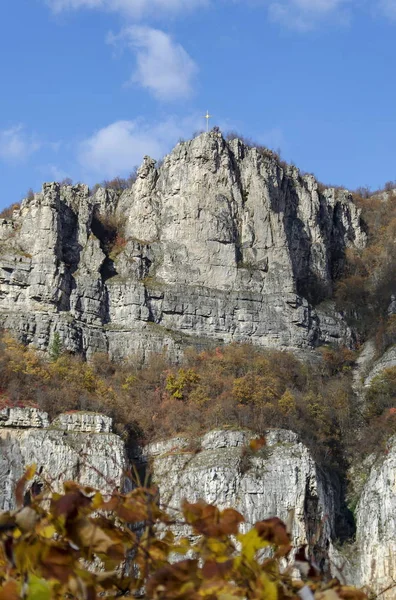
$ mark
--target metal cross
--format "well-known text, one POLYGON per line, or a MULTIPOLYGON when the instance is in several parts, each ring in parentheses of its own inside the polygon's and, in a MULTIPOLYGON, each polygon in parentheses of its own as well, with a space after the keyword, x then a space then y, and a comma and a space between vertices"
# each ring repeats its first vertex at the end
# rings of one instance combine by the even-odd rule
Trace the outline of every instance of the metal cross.
POLYGON ((207 132, 209 132, 209 119, 212 118, 212 115, 209 114, 209 111, 207 111, 206 115, 204 117, 206 120, 207 128, 207 132))

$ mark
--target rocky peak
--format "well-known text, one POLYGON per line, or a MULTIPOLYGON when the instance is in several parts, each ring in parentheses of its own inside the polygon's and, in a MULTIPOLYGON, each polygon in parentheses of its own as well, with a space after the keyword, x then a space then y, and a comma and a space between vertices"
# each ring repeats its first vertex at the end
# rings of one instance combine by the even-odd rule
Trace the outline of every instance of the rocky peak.
POLYGON ((167 348, 170 355, 177 359, 184 346, 248 340, 259 345, 286 348, 312 347, 325 342, 352 343, 351 332, 329 302, 325 309, 312 306, 331 295, 334 280, 342 269, 346 247, 365 245, 365 235, 360 226, 360 214, 348 193, 330 189, 321 191, 314 178, 280 162, 274 153, 261 148, 251 148, 238 139, 226 141, 219 131, 211 131, 179 145, 158 165, 146 156, 131 188, 122 192, 100 188, 93 194, 83 185, 44 184, 42 192, 24 201, 15 219, 0 223, 0 326, 11 330, 22 340, 45 350, 58 331, 66 348, 89 356, 96 351, 107 352, 115 359, 134 353, 144 359, 147 354, 167 348))

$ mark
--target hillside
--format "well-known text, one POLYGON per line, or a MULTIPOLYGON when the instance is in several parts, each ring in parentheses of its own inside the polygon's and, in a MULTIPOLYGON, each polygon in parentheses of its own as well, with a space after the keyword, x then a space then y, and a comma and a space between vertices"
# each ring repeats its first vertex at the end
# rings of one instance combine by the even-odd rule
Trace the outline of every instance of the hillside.
POLYGON ((396 195, 391 187, 374 195, 325 186, 281 160, 275 153, 237 138, 225 139, 217 129, 180 144, 159 164, 146 157, 135 178, 89 189, 85 184, 51 183, 2 215, 0 226, 0 403, 4 449, 0 487, 3 506, 12 505, 11 482, 32 459, 46 469, 45 447, 51 455, 52 477, 63 480, 63 468, 85 483, 97 485, 98 468, 106 470, 114 481, 122 482, 124 467, 148 465, 162 497, 179 505, 183 495, 200 496, 225 506, 239 506, 249 523, 276 514, 289 521, 295 545, 308 544, 311 555, 325 572, 380 591, 391 585, 385 597, 394 600, 393 511, 396 501, 392 470, 395 462, 396 404, 396 195), (270 446, 254 457, 249 450, 249 439, 265 435, 270 446), (79 457, 89 456, 96 470, 93 476, 79 457), (115 463, 107 445, 114 447, 122 470, 115 463))

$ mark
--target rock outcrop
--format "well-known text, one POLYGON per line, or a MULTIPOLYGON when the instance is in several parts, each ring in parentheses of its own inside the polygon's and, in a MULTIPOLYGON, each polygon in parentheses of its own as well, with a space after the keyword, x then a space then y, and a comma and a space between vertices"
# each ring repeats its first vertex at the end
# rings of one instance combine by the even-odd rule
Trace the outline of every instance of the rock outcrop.
POLYGON ((301 174, 295 167, 282 165, 272 153, 248 147, 238 139, 227 143, 219 132, 214 131, 177 146, 158 168, 153 160, 146 158, 131 189, 120 193, 100 188, 93 196, 85 185, 59 187, 56 183, 45 184, 41 193, 23 202, 13 219, 0 221, 0 326, 10 330, 25 342, 47 350, 58 331, 65 347, 89 356, 96 352, 107 352, 115 359, 137 353, 143 360, 147 354, 167 348, 169 354, 177 359, 184 346, 247 340, 262 346, 303 348, 338 340, 351 344, 351 332, 329 301, 325 307, 312 307, 330 295, 334 280, 342 268, 345 248, 365 245, 365 235, 360 224, 360 214, 348 193, 333 189, 321 190, 313 176, 301 174))
POLYGON ((396 367, 396 345, 393 345, 385 351, 383 355, 373 362, 370 367, 364 381, 365 386, 368 386, 376 376, 381 374, 384 370, 396 367))
POLYGON ((345 558, 347 565, 347 570, 350 575, 350 581, 359 586, 366 586, 385 600, 394 600, 396 596, 396 452, 396 436, 389 440, 386 455, 368 458, 360 476, 366 479, 355 511, 356 525, 356 539, 354 544, 348 548, 345 558))
MULTIPOLYGON (((353 528, 343 501, 343 490, 338 478, 318 466, 307 449, 291 431, 269 430, 266 435, 267 445, 256 453, 249 452, 249 441, 255 436, 248 431, 230 430, 214 430, 193 441, 182 437, 150 444, 136 453, 136 466, 149 466, 153 484, 158 485, 162 503, 176 513, 183 499, 195 501, 201 498, 222 508, 235 507, 246 518, 245 529, 249 529, 256 521, 276 515, 286 522, 295 546, 308 545, 310 553, 323 570, 358 586, 367 586, 377 593, 385 591, 384 600, 394 600, 396 538, 396 438, 390 439, 387 453, 380 459, 369 458, 362 467, 364 479, 355 511, 356 536, 352 543, 350 538, 353 528)), ((130 468, 123 441, 111 431, 111 419, 98 414, 81 412, 62 414, 50 425, 46 413, 33 408, 1 410, 0 442, 2 450, 0 460, 0 509, 7 510, 15 507, 14 494, 15 484, 29 464, 37 463, 37 477, 32 482, 37 492, 46 482, 56 491, 64 481, 72 479, 104 491, 112 491, 115 487, 129 490, 130 483, 125 475, 130 468)), ((175 527, 178 534, 187 533, 180 525, 175 527)))
POLYGON ((122 440, 111 432, 111 419, 91 413, 69 413, 62 415, 50 425, 47 414, 35 409, 5 409, 0 412, 0 443, 1 447, 0 464, 0 509, 7 510, 15 506, 14 492, 16 483, 30 464, 37 464, 37 477, 31 484, 41 487, 48 484, 55 491, 60 489, 64 481, 73 480, 106 491, 128 487, 129 483, 125 478, 127 467, 126 451, 122 440))
MULTIPOLYGON (((266 432, 267 446, 258 453, 250 454, 246 451, 253 436, 247 431, 218 431, 207 433, 191 449, 191 442, 182 438, 177 438, 161 443, 152 444, 145 448, 144 455, 149 462, 154 484, 158 485, 162 503, 177 510, 184 498, 194 502, 201 498, 222 508, 233 507, 245 517, 247 531, 257 521, 277 515, 287 523, 294 546, 308 545, 312 556, 324 570, 330 571, 333 541, 345 538, 350 533, 347 512, 343 506, 341 488, 337 479, 319 468, 304 445, 299 442, 296 435, 290 431, 274 430, 266 432)), ((184 530, 178 527, 176 533, 183 534, 184 530)))

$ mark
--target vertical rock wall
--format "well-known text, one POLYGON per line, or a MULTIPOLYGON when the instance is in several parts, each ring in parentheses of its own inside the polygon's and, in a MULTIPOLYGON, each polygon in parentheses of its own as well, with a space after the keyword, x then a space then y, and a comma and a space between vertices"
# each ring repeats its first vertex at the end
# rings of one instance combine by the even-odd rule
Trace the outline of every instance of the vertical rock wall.
POLYGON ((125 478, 127 462, 124 444, 120 438, 111 432, 111 419, 91 413, 70 413, 60 416, 53 424, 49 424, 47 414, 35 409, 4 409, 0 414, 0 509, 7 510, 15 507, 14 491, 16 483, 30 464, 37 464, 36 486, 50 485, 53 490, 60 490, 64 481, 73 480, 108 492, 129 485, 125 478))
MULTIPOLYGON (((246 521, 245 529, 250 529, 256 521, 277 515, 287 523, 295 547, 307 544, 313 557, 324 570, 329 572, 332 544, 339 536, 346 519, 339 482, 317 466, 306 447, 299 442, 296 435, 290 431, 274 430, 267 433, 267 445, 260 453, 249 455, 245 451, 252 436, 248 431, 213 431, 205 435, 191 449, 189 441, 180 438, 161 443, 149 445, 145 450, 152 474, 153 482, 158 485, 162 502, 169 507, 179 508, 184 497, 193 502, 201 498, 222 508, 232 507, 240 511, 246 521)), ((184 533, 181 528, 177 533, 184 533)))
POLYGON ((131 189, 122 192, 100 189, 91 196, 87 185, 63 186, 45 183, 41 193, 23 202, 13 219, 0 221, 0 326, 10 330, 24 341, 45 350, 58 330, 67 349, 90 355, 101 350, 119 359, 137 352, 143 361, 148 354, 167 348, 170 355, 177 359, 184 346, 247 340, 259 345, 287 348, 311 347, 324 342, 352 342, 351 332, 330 303, 324 310, 311 307, 331 294, 334 280, 342 268, 346 247, 365 245, 359 212, 348 193, 330 189, 321 191, 313 177, 281 164, 273 154, 248 147, 238 139, 227 143, 219 133, 214 131, 177 146, 158 169, 153 160, 146 158, 131 189), (118 224, 118 232, 110 228, 118 224))

